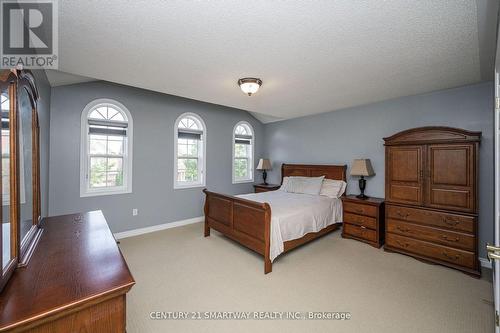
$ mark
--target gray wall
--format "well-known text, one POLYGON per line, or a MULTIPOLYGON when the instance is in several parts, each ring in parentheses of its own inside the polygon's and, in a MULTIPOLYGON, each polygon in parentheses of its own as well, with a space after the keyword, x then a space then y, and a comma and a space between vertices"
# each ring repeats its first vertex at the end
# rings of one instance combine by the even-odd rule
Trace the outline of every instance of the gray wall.
POLYGON ((38 103, 38 114, 40 130, 40 161, 41 183, 41 215, 44 217, 48 215, 49 207, 49 159, 50 151, 49 147, 50 135, 50 116, 51 94, 51 87, 43 70, 34 70, 33 73, 35 77, 38 90, 40 95, 40 99, 38 103))
MULTIPOLYGON (((479 84, 422 95, 401 98, 323 114, 273 123, 265 125, 265 155, 272 160, 274 169, 269 177, 272 182, 280 182, 280 163, 311 163, 350 164, 354 158, 370 158, 377 176, 368 179, 366 193, 373 196, 384 197, 384 153, 383 138, 403 130, 420 126, 439 125, 455 127, 476 131, 482 131, 482 141, 480 147, 479 193, 480 213, 479 222, 480 256, 485 257, 484 243, 493 241, 494 184, 493 135, 493 82, 479 84)), ((357 178, 348 178, 348 193, 358 193, 357 178)))
POLYGON ((49 214, 54 215, 98 209, 102 209, 113 232, 118 232, 196 217, 203 215, 202 206, 204 200, 201 188, 173 190, 173 140, 174 122, 179 115, 185 112, 193 112, 202 116, 207 128, 207 189, 232 194, 247 193, 253 190, 251 183, 232 185, 231 163, 232 153, 232 129, 238 121, 247 120, 255 129, 255 159, 260 158, 264 137, 263 125, 245 111, 230 108, 105 82, 93 82, 52 88, 51 105, 50 170, 49 214), (96 98, 109 98, 117 100, 127 107, 132 114, 134 127, 133 148, 133 193, 127 194, 80 198, 79 192, 80 134, 80 117, 85 105, 96 98), (132 208, 139 208, 139 216, 132 216, 132 208))

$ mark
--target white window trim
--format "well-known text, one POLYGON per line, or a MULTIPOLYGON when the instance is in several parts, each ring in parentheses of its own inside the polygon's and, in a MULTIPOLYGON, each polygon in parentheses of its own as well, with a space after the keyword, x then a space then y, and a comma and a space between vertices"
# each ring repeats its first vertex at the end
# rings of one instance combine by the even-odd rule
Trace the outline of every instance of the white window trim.
POLYGON ((121 103, 112 99, 102 98, 104 99, 97 99, 87 104, 82 113, 81 117, 80 158, 80 197, 88 197, 108 195, 112 195, 132 193, 133 155, 133 119, 129 110, 121 103), (99 189, 90 189, 87 185, 87 176, 89 167, 88 162, 89 145, 88 134, 88 115, 91 110, 101 105, 107 105, 109 104, 116 106, 120 111, 124 112, 128 120, 127 137, 127 147, 123 157, 126 162, 124 164, 124 179, 126 184, 120 187, 105 188, 99 189))
MULTIPOLYGON (((207 132, 207 128, 205 123, 203 119, 199 115, 195 113, 188 112, 180 115, 176 120, 174 124, 174 157, 173 186, 174 190, 180 189, 199 188, 206 186, 206 158, 207 132), (203 144, 201 160, 202 169, 200 173, 201 175, 201 182, 183 182, 181 183, 177 181, 178 157, 178 127, 180 120, 188 116, 196 118, 201 124, 203 128, 203 132, 202 139, 203 144)), ((198 163, 200 166, 199 159, 198 157, 198 163)))
POLYGON ((246 121, 240 121, 233 127, 232 136, 232 143, 231 141, 232 147, 232 184, 253 183, 254 181, 255 170, 254 163, 254 154, 255 136, 255 132, 251 124, 246 121), (250 164, 251 172, 251 178, 248 179, 238 180, 235 177, 235 163, 234 165, 235 157, 235 129, 240 125, 245 125, 249 127, 252 133, 251 156, 251 166, 250 164))

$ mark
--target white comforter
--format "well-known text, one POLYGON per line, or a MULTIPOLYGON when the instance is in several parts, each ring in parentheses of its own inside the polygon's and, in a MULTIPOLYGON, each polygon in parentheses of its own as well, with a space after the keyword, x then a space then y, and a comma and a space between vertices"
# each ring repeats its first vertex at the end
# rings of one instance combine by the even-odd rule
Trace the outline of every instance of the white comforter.
POLYGON ((238 195, 239 197, 258 202, 266 202, 270 204, 271 208, 271 228, 270 251, 271 262, 284 251, 284 242, 299 238, 310 232, 316 232, 332 224, 342 222, 342 205, 340 199, 333 199, 325 196, 304 194, 290 193, 278 190, 276 191, 238 195))

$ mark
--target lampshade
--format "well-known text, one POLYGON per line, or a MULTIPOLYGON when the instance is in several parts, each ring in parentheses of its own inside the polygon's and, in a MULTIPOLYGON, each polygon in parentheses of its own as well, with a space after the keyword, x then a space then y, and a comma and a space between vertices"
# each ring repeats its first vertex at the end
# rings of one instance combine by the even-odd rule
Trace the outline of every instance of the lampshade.
POLYGON ((271 170, 272 168, 271 163, 269 159, 260 159, 257 168, 257 170, 271 170))
POLYGON ((350 175, 355 176, 371 176, 375 175, 374 171, 371 164, 370 159, 355 159, 353 162, 350 175))
POLYGON ((243 92, 249 96, 257 92, 262 84, 262 80, 261 80, 257 78, 243 78, 238 80, 238 84, 243 92))

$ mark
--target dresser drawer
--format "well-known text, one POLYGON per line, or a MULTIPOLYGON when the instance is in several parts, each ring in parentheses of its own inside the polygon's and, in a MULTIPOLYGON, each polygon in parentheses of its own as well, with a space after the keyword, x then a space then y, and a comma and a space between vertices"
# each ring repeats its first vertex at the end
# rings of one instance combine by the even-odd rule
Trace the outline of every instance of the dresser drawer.
POLYGON ((356 214, 369 216, 373 217, 377 217, 377 207, 373 206, 346 201, 346 202, 343 203, 343 208, 345 212, 355 213, 356 214))
POLYGON ((360 215, 355 214, 347 212, 345 212, 344 215, 344 222, 361 226, 375 230, 377 229, 377 222, 376 218, 360 215))
POLYGON ((344 234, 359 238, 373 242, 377 242, 377 235, 376 231, 355 225, 344 223, 343 226, 343 232, 344 234))
POLYGON ((386 228, 387 232, 427 241, 474 252, 475 250, 475 237, 471 235, 438 229, 430 227, 408 223, 403 222, 391 219, 386 219, 386 228))
POLYGON ((455 214, 451 214, 433 211, 429 210, 387 205, 386 212, 387 218, 411 222, 438 227, 450 230, 464 231, 469 233, 473 233, 475 228, 475 219, 474 217, 455 214))
POLYGON ((386 233, 386 242, 387 246, 403 250, 403 251, 443 261, 457 265, 466 267, 471 269, 475 269, 475 257, 473 253, 435 244, 424 241, 417 240, 390 233, 386 233))

